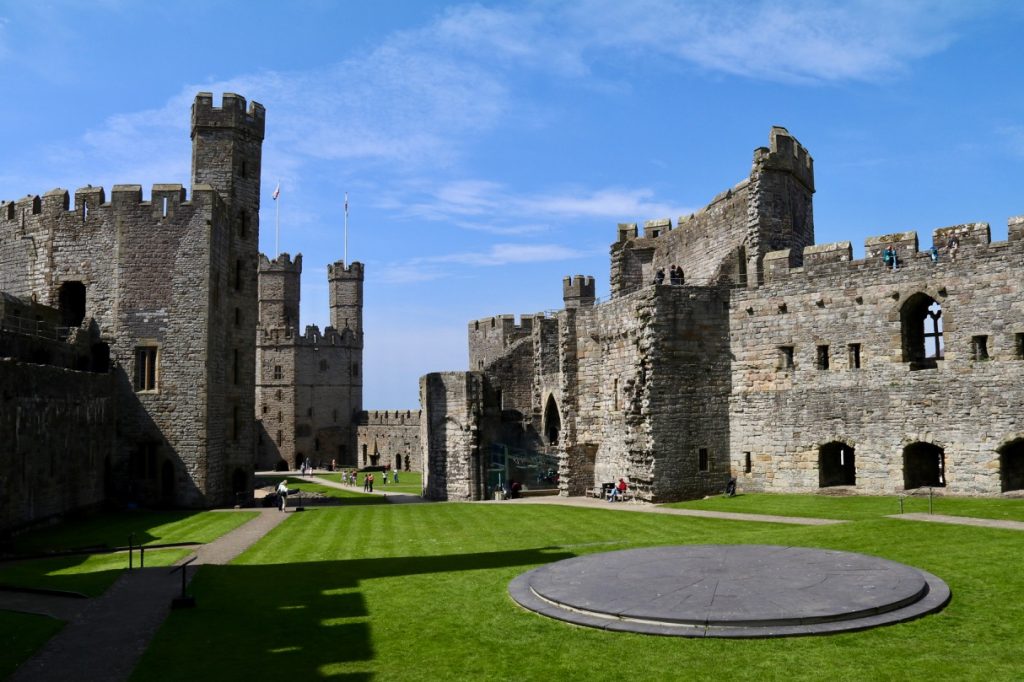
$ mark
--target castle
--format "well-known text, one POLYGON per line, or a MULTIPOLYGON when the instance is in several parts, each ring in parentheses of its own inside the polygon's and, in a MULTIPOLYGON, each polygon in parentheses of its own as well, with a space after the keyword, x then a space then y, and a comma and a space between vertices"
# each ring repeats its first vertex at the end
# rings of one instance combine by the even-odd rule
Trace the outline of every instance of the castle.
POLYGON ((265 126, 265 108, 228 93, 217 107, 210 93, 198 93, 191 109, 192 187, 190 196, 180 184, 155 184, 147 202, 139 185, 114 185, 108 198, 102 187, 85 186, 70 195, 64 188, 0 204, 0 289, 4 292, 0 331, 0 439, 5 443, 0 468, 5 493, 0 504, 0 528, 111 499, 189 507, 223 506, 251 493, 255 437, 254 408, 257 255, 259 227, 261 152, 265 126))
POLYGON ((307 461, 324 468, 331 462, 344 467, 387 466, 402 470, 420 471, 418 411, 362 411, 363 309, 364 264, 337 262, 328 265, 330 324, 322 333, 315 325, 307 325, 303 334, 299 333, 300 280, 303 255, 281 254, 272 260, 261 254, 258 267, 259 319, 256 342, 257 366, 256 390, 258 469, 297 469, 307 461))
POLYGON ((558 458, 557 488, 564 495, 582 495, 623 476, 641 501, 664 502, 720 493, 732 476, 747 491, 803 492, 824 489, 879 494, 929 487, 961 495, 995 495, 1024 489, 1024 424, 1019 409, 1024 387, 1024 217, 1010 218, 1008 241, 991 243, 989 225, 975 222, 933 230, 933 250, 921 252, 915 231, 868 238, 863 259, 854 261, 850 242, 814 245, 813 201, 813 158, 784 128, 774 127, 767 147, 755 150, 750 175, 690 216, 646 221, 641 235, 637 224, 620 224, 611 251, 611 299, 598 303, 591 276, 563 279, 564 309, 552 315, 497 316, 469 323, 469 371, 428 374, 420 382, 425 493, 436 500, 489 498, 502 475, 516 474, 527 487, 552 487, 535 474, 545 468, 500 457, 509 450, 558 458), (682 271, 675 281, 669 275, 675 265, 682 271))

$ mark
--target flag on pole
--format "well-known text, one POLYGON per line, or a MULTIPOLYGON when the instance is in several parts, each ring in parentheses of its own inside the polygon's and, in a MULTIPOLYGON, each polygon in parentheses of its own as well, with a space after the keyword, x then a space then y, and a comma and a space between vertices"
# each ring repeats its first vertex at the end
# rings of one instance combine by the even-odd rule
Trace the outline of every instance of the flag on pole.
POLYGON ((278 182, 276 187, 272 195, 273 200, 277 200, 279 196, 280 192, 280 182, 278 182))

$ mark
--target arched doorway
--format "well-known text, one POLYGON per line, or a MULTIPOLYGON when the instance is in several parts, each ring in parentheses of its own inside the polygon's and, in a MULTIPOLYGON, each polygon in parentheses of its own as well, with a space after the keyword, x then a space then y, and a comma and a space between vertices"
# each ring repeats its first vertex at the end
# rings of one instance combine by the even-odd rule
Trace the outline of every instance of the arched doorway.
POLYGON ((1002 492, 1024 489, 1024 437, 1006 444, 998 449, 1001 485, 1002 492))
POLYGON ((842 442, 833 441, 820 447, 818 460, 819 472, 819 487, 843 486, 856 484, 856 476, 854 448, 842 442))
POLYGON ((232 475, 232 491, 236 494, 246 492, 248 488, 248 478, 245 472, 240 468, 236 468, 232 475))
POLYGON ((558 444, 559 440, 561 425, 557 405, 553 395, 549 395, 544 412, 544 433, 548 446, 554 446, 558 444))
POLYGON ((904 484, 905 489, 913 489, 923 487, 945 487, 945 473, 944 450, 934 444, 921 442, 915 442, 905 447, 903 453, 903 462, 904 484))
POLYGON ((86 286, 80 281, 68 281, 61 284, 58 294, 58 304, 61 315, 61 325, 67 327, 76 327, 80 326, 85 317, 86 305, 86 286))
POLYGON ((944 358, 944 349, 942 308, 936 300, 924 293, 918 292, 907 299, 900 310, 903 361, 910 363, 911 370, 933 368, 937 366, 937 361, 944 358))

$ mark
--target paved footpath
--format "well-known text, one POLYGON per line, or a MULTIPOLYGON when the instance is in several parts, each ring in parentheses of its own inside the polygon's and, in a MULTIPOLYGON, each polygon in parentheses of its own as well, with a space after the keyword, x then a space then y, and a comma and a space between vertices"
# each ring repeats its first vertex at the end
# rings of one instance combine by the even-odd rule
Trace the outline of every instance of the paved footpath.
POLYGON ((760 522, 799 525, 820 526, 847 523, 846 520, 741 513, 669 508, 655 505, 625 502, 610 503, 603 500, 587 497, 536 496, 507 501, 490 503, 503 504, 510 503, 519 504, 544 504, 605 509, 628 512, 655 513, 682 516, 723 519, 752 522, 760 522))
POLYGON ((980 518, 921 513, 909 513, 900 515, 891 515, 889 518, 950 524, 1024 531, 1024 522, 1008 520, 988 519, 980 518))
MULTIPOLYGON (((70 599, 13 593, 0 593, 0 609, 41 613, 69 621, 65 627, 31 658, 21 665, 10 679, 19 682, 32 682, 56 680, 103 681, 127 680, 145 650, 168 614, 172 598, 181 594, 181 573, 171 574, 168 566, 127 571, 101 596, 90 600, 70 599), (75 603, 59 606, 54 600, 75 603)), ((177 563, 182 564, 194 556, 196 560, 188 569, 189 581, 194 574, 194 567, 200 564, 226 564, 290 516, 275 509, 265 509, 255 518, 214 541, 201 546, 195 553, 177 563)))

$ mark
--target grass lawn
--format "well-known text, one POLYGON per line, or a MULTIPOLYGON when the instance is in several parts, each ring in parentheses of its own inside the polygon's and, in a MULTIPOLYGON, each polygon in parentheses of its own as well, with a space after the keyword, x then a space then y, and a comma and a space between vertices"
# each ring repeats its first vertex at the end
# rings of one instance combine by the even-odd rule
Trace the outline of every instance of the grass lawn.
POLYGON ((255 517, 258 512, 200 512, 176 511, 158 512, 138 510, 113 513, 105 512, 24 534, 15 538, 14 551, 18 553, 47 552, 80 548, 128 546, 130 534, 135 533, 135 544, 155 544, 181 542, 210 542, 255 517))
MULTIPOLYGON (((128 553, 60 557, 8 562, 0 564, 0 585, 12 587, 26 587, 77 592, 90 596, 97 596, 106 591, 128 565, 128 553)), ((146 567, 168 566, 191 553, 191 549, 147 550, 145 557, 146 567)), ((137 551, 133 559, 138 567, 139 555, 137 551)))
MULTIPOLYGON (((381 472, 374 472, 375 480, 374 491, 382 491, 415 495, 420 496, 422 492, 422 475, 417 472, 399 472, 399 483, 393 483, 393 478, 389 476, 389 482, 383 486, 380 483, 381 472)), ((332 473, 330 474, 318 474, 319 477, 335 482, 341 482, 341 473, 332 473)), ((359 474, 360 485, 360 490, 363 474, 359 474)))
POLYGON ((269 481, 273 481, 274 486, 282 478, 287 478, 289 491, 288 502, 289 507, 293 507, 299 504, 301 497, 290 493, 294 491, 301 491, 305 493, 318 493, 339 500, 345 505, 364 505, 387 504, 387 500, 381 496, 367 494, 354 490, 345 490, 300 480, 294 477, 283 476, 273 477, 264 475, 259 478, 269 481))
POLYGON ((5 644, 0 649, 0 679, 7 679, 19 664, 28 658, 51 637, 63 627, 63 622, 46 616, 0 611, 0 640, 5 644))
MULTIPOLYGON (((706 510, 852 520, 878 518, 900 513, 900 502, 897 496, 831 496, 825 495, 744 493, 731 498, 719 495, 702 500, 666 504, 665 507, 706 510)), ((986 498, 967 498, 936 496, 932 502, 932 510, 935 514, 1024 521, 1024 499, 1005 500, 986 498)), ((903 513, 927 513, 929 509, 928 496, 904 496, 903 513)))
MULTIPOLYGON (((710 679, 790 680, 1021 679, 1020 651, 1024 648, 1024 573, 1015 564, 1024 551, 1024 532, 889 520, 864 512, 860 498, 829 498, 835 515, 860 519, 842 526, 804 527, 537 505, 436 504, 322 508, 292 516, 229 566, 203 566, 192 584, 199 608, 173 612, 133 675, 136 680, 288 678, 311 679, 341 676, 364 680, 441 680, 445 679, 586 680, 603 679, 612 670, 643 680, 710 679), (843 635, 750 641, 693 640, 607 632, 564 624, 520 609, 506 594, 510 579, 537 565, 587 553, 635 547, 687 543, 761 543, 831 548, 868 553, 917 566, 944 578, 953 590, 953 601, 943 612, 909 623, 843 635)), ((742 510, 778 514, 770 499, 742 510)))

